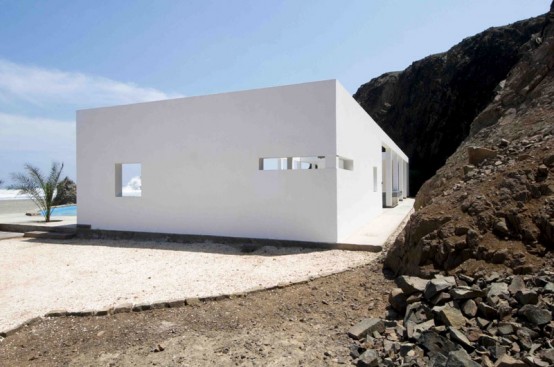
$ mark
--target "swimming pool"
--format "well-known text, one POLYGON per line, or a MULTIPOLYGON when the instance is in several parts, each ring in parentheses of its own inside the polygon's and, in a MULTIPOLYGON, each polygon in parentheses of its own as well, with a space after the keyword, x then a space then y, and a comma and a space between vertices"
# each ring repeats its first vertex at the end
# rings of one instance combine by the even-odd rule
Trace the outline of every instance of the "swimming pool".
POLYGON ((65 206, 54 208, 52 211, 51 216, 76 216, 77 214, 77 205, 67 205, 69 206, 65 206))

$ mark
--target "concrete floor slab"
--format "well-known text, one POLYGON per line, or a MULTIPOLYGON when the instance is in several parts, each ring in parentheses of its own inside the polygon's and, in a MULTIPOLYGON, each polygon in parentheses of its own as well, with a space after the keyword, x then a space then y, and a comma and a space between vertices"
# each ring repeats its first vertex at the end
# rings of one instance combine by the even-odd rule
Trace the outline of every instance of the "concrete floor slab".
POLYGON ((22 232, 34 230, 51 230, 55 228, 62 228, 62 231, 74 230, 76 226, 77 218, 76 216, 52 216, 52 221, 47 223, 45 222, 43 217, 39 215, 29 216, 25 213, 37 211, 36 205, 31 200, 0 200, 0 231, 17 231, 22 232), (19 225, 21 226, 21 231, 16 227, 19 225))
POLYGON ((0 231, 0 240, 22 237, 24 236, 24 233, 14 232, 10 232, 0 231))
POLYGON ((399 205, 394 208, 385 208, 381 214, 372 220, 359 230, 343 242, 350 245, 369 246, 383 246, 405 219, 410 216, 413 211, 415 200, 411 198, 407 198, 399 202, 399 205))
MULTIPOLYGON (((407 217, 411 216, 415 199, 407 198, 402 201, 394 208, 385 208, 382 213, 345 240, 337 244, 321 243, 319 247, 317 243, 308 243, 304 246, 293 241, 290 246, 315 247, 327 249, 335 249, 376 252, 380 251, 389 238, 407 217)), ((76 227, 77 217, 73 216, 62 216, 54 217, 52 222, 46 223, 37 216, 27 216, 23 214, 0 214, 0 231, 18 231, 20 232, 48 230, 64 231, 74 231, 76 227)), ((281 246, 287 246, 287 241, 276 241, 274 245, 281 246)))

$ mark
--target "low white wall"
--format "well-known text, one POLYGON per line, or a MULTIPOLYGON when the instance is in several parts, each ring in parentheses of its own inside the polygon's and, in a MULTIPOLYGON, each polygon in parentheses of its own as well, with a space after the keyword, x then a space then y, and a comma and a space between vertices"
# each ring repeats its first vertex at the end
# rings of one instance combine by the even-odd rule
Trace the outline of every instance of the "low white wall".
POLYGON ((355 100, 350 95, 338 81, 336 85, 337 101, 337 154, 354 160, 354 171, 339 170, 337 178, 337 220, 338 242, 344 240, 365 225, 373 218, 382 212, 382 197, 383 165, 381 147, 386 145, 402 159, 408 161, 407 157, 355 100), (374 180, 373 167, 377 167, 377 191, 374 191, 374 180))
POLYGON ((381 141, 376 130, 377 126, 345 89, 337 81, 337 151, 339 155, 353 160, 354 167, 353 171, 339 170, 337 178, 337 192, 338 242, 345 239, 382 211, 381 198, 381 141), (378 177, 377 191, 373 191, 373 167, 377 167, 378 177))
POLYGON ((78 224, 91 224, 93 229, 100 229, 214 235, 312 241, 335 242, 337 238, 336 211, 337 170, 258 171, 258 159, 263 157, 336 156, 335 101, 335 80, 289 86, 79 111, 77 115, 77 166, 79 214, 78 224), (116 163, 142 163, 142 197, 115 197, 115 167, 116 163))

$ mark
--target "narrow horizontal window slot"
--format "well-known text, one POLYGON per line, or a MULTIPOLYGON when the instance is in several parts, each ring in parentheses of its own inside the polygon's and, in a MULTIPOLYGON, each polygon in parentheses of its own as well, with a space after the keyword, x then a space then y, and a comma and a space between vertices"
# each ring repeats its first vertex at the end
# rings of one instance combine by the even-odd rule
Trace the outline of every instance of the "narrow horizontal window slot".
POLYGON ((352 171, 354 168, 354 164, 353 160, 338 156, 337 157, 337 166, 338 168, 352 171))
POLYGON ((264 171, 271 170, 300 170, 319 169, 323 169, 326 167, 325 156, 314 156, 312 157, 281 157, 259 158, 259 169, 264 171))

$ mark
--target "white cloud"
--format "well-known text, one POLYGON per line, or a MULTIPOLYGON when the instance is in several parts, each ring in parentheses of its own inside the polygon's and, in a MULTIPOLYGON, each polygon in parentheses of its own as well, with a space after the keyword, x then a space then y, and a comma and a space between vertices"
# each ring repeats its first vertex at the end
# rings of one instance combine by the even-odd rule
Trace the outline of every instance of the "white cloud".
POLYGON ((24 163, 30 163, 47 170, 53 160, 65 163, 64 173, 75 179, 75 139, 75 122, 71 117, 77 109, 160 100, 181 97, 175 94, 169 94, 153 88, 146 88, 97 76, 19 64, 0 58, 0 180, 10 182, 10 172, 20 172, 24 163))
POLYGON ((136 176, 132 178, 131 178, 127 184, 127 185, 123 186, 122 188, 122 192, 124 196, 141 196, 141 178, 140 176, 136 176))
POLYGON ((71 121, 66 121, 42 118, 36 118, 19 115, 6 114, 0 112, 0 139, 0 146, 2 151, 43 151, 60 150, 60 147, 71 147, 70 150, 74 151, 75 141, 75 123, 71 121))
POLYGON ((52 119, 38 118, 2 113, 0 111, 0 179, 10 182, 11 173, 21 171, 26 162, 47 170, 50 166, 51 161, 65 162, 64 174, 75 178, 75 147, 76 131, 74 122, 52 119))
POLYGON ((132 83, 125 83, 102 77, 75 72, 69 72, 13 63, 4 59, 0 59, 0 100, 5 103, 11 101, 20 101, 27 102, 40 107, 45 107, 51 104, 76 106, 76 108, 85 108, 159 100, 180 97, 180 95, 168 94, 153 88, 140 87, 132 83))

